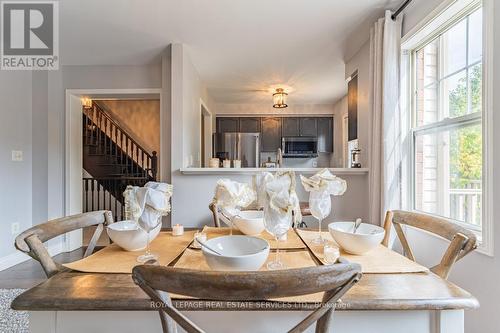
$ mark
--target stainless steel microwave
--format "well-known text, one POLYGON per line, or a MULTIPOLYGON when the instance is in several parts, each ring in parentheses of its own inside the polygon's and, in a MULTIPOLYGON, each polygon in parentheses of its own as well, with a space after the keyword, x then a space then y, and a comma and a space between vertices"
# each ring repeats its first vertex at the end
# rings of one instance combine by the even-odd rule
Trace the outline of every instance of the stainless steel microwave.
POLYGON ((282 153, 284 158, 312 158, 318 156, 317 141, 317 137, 307 137, 282 137, 282 153))

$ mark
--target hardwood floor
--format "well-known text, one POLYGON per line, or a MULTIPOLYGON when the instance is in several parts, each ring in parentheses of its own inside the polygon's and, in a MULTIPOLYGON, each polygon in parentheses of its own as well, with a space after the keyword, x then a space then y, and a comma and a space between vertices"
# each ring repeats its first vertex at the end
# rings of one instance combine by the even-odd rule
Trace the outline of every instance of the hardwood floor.
MULTIPOLYGON (((0 289, 13 289, 17 288, 28 289, 46 280, 46 276, 40 264, 36 261, 30 258, 29 260, 9 268, 0 272, 0 289)), ((88 245, 91 238, 96 228, 94 227, 83 228, 83 241, 84 247, 78 249, 71 252, 62 253, 54 257, 55 262, 66 263, 78 260, 82 258, 85 251, 85 246, 88 245)), ((103 232, 97 243, 96 250, 109 244, 109 239, 106 234, 106 232, 103 232)))
MULTIPOLYGON (((46 280, 46 276, 40 264, 36 261, 30 258, 29 260, 2 271, 0 271, 0 289, 14 289, 16 288, 29 289, 46 280)), ((83 247, 74 251, 60 254, 53 258, 58 262, 65 263, 77 260, 82 258, 85 250, 83 247)))

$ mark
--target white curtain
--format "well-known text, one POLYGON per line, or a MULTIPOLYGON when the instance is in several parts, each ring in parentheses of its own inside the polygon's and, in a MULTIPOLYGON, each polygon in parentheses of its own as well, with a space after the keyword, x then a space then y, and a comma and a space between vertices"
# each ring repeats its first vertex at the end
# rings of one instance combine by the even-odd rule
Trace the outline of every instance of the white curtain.
POLYGON ((401 14, 396 20, 392 20, 390 11, 386 11, 384 18, 380 18, 375 24, 370 33, 370 96, 371 110, 370 191, 370 222, 382 224, 387 209, 397 209, 401 207, 401 174, 402 170, 401 153, 401 119, 399 97, 400 99, 400 62, 402 21, 401 14))

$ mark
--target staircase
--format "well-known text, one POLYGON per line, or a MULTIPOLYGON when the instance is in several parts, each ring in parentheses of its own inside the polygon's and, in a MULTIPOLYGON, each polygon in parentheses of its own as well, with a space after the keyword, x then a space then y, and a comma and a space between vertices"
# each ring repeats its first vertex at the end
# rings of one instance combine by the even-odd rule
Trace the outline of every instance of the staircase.
POLYGON ((83 132, 83 167, 91 177, 83 177, 83 212, 105 209, 113 212, 115 220, 122 220, 124 216, 123 193, 127 185, 142 186, 149 181, 155 181, 157 176, 157 154, 154 150, 151 154, 138 143, 93 100, 91 108, 83 107, 83 132))

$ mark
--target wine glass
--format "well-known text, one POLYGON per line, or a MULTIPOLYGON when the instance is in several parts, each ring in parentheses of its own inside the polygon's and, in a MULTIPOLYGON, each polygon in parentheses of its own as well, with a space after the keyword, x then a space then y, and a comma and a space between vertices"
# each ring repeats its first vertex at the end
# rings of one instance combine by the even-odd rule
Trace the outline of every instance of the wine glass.
POLYGON ((321 226, 322 220, 330 214, 331 210, 331 201, 330 194, 326 191, 311 191, 309 197, 309 206, 312 216, 318 220, 319 231, 318 235, 319 236, 312 240, 312 244, 324 244, 325 242, 322 236, 321 231, 322 231, 321 226))
POLYGON ((160 215, 157 219, 152 221, 143 219, 139 219, 138 223, 142 230, 143 229, 147 234, 147 239, 146 250, 144 254, 140 255, 136 260, 140 263, 145 263, 151 260, 157 262, 159 255, 151 252, 150 247, 150 232, 156 228, 158 227, 162 220, 160 215))
POLYGON ((229 235, 233 236, 234 220, 235 218, 240 216, 239 215, 240 210, 238 208, 230 207, 223 207, 219 212, 222 216, 226 223, 229 227, 230 231, 229 235))
POLYGON ((286 268, 285 264, 280 260, 279 245, 280 238, 284 236, 288 231, 291 226, 292 218, 291 211, 284 213, 275 210, 267 206, 264 210, 264 222, 266 230, 275 238, 277 246, 275 260, 268 262, 267 267, 270 270, 275 270, 282 269, 286 268))

